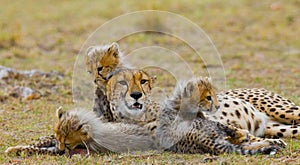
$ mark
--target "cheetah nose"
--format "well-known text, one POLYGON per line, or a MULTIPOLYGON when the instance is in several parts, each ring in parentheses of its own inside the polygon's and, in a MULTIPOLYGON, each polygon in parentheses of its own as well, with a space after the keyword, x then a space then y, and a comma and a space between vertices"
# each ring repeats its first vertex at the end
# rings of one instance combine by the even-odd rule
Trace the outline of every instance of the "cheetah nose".
POLYGON ((219 109, 220 108, 219 104, 217 107, 216 105, 216 109, 219 109))
POLYGON ((137 100, 141 97, 142 97, 142 93, 140 92, 132 92, 130 95, 131 97, 137 100))

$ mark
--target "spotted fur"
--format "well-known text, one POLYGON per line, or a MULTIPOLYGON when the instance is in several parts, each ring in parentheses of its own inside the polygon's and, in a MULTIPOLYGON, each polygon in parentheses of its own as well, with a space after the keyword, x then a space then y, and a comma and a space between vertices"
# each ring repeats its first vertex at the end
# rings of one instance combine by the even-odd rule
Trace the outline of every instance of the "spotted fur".
POLYGON ((24 154, 28 155, 37 154, 59 155, 65 154, 64 153, 64 151, 60 151, 56 146, 57 146, 57 141, 54 135, 50 135, 52 136, 43 136, 37 139, 34 143, 27 145, 20 145, 12 147, 7 148, 5 152, 7 154, 12 154, 19 155, 24 154))
POLYGON ((250 103, 258 110, 265 113, 270 118, 275 121, 277 121, 284 124, 295 125, 300 123, 300 106, 298 106, 293 102, 277 94, 267 90, 263 88, 254 88, 250 89, 242 88, 238 88, 240 89, 236 89, 225 91, 223 93, 246 101, 250 103))
POLYGON ((114 43, 106 45, 102 45, 94 46, 89 47, 86 52, 86 68, 87 72, 91 74, 93 77, 95 85, 94 102, 93 111, 95 111, 98 115, 100 117, 104 120, 109 121, 114 121, 110 110, 109 103, 106 97, 106 85, 112 73, 117 70, 123 68, 129 68, 129 65, 125 64, 122 59, 123 55, 119 48, 118 44, 114 42, 114 43))
POLYGON ((94 83, 100 88, 105 88, 105 86, 107 82, 109 74, 118 68, 122 67, 126 64, 123 64, 121 59, 123 56, 118 44, 114 42, 114 43, 106 45, 102 45, 94 46, 89 47, 86 52, 86 71, 92 75, 94 79, 94 83))
POLYGON ((199 95, 201 95, 202 90, 198 90, 198 85, 199 83, 191 81, 182 87, 178 87, 174 97, 168 100, 160 115, 158 127, 156 131, 157 138, 159 139, 159 143, 162 148, 168 150, 181 153, 209 153, 213 154, 230 153, 234 152, 240 154, 253 154, 257 153, 272 154, 276 153, 279 148, 277 145, 271 145, 263 146, 257 143, 244 143, 243 141, 239 141, 240 144, 234 144, 231 142, 241 138, 239 130, 224 125, 218 122, 212 121, 205 118, 202 108, 198 106, 199 99, 199 95))
POLYGON ((130 122, 137 122, 148 123, 156 120, 160 109, 158 104, 152 102, 150 98, 151 92, 153 85, 154 78, 149 76, 147 73, 141 70, 129 69, 123 69, 114 74, 109 80, 106 87, 107 91, 107 97, 110 104, 112 114, 115 121, 130 122))
POLYGON ((300 138, 300 129, 299 124, 291 124, 296 123, 300 120, 299 114, 300 110, 298 110, 299 106, 297 106, 292 102, 272 92, 268 91, 264 89, 255 89, 239 89, 231 90, 218 94, 219 101, 221 106, 220 110, 217 113, 210 116, 210 119, 219 121, 225 124, 228 123, 232 123, 238 125, 239 128, 248 129, 252 133, 257 136, 272 137, 285 137, 300 138), (237 109, 240 115, 236 114, 237 109), (285 118, 281 118, 284 114, 285 118))
POLYGON ((141 151, 145 150, 154 149, 154 143, 153 139, 149 135, 148 130, 144 128, 137 125, 133 125, 121 123, 107 122, 102 122, 97 116, 94 112, 87 111, 82 109, 77 110, 65 111, 58 109, 57 112, 57 122, 55 125, 54 130, 56 138, 58 141, 58 149, 63 151, 68 150, 72 150, 79 146, 85 146, 89 152, 99 153, 103 153, 111 151, 116 152, 141 151))

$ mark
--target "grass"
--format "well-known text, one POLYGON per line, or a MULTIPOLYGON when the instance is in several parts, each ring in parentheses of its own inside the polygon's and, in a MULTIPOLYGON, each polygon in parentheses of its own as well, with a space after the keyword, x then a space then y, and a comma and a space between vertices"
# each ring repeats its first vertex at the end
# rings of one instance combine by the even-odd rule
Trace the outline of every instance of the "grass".
MULTIPOLYGON (((210 36, 221 55, 225 70, 228 88, 251 87, 263 87, 287 97, 299 104, 300 100, 300 39, 300 17, 299 12, 300 4, 299 0, 277 1, 266 0, 262 2, 247 0, 225 2, 221 0, 207 1, 184 1, 175 0, 143 2, 139 1, 76 1, 39 1, 23 0, 15 1, 1 0, 0 4, 2 7, 0 13, 0 65, 11 67, 21 70, 28 70, 35 69, 48 72, 55 71, 63 74, 65 79, 43 79, 36 82, 32 79, 24 79, 13 81, 14 84, 35 86, 46 95, 40 99, 26 101, 10 97, 0 104, 0 126, 1 135, 0 150, 1 154, 9 146, 28 143, 40 136, 52 134, 52 127, 54 120, 55 109, 62 104, 67 108, 73 106, 72 99, 72 72, 76 58, 84 42, 93 31, 107 21, 117 16, 134 11, 149 9, 170 11, 188 18, 198 25, 210 36), (44 83, 59 87, 55 91, 50 91, 42 85, 44 83)), ((192 164, 204 163, 203 159, 211 156, 207 155, 188 155, 166 153, 159 154, 155 153, 137 155, 127 154, 95 155, 88 158, 75 157, 71 159, 64 157, 56 157, 43 155, 23 156, 18 157, 10 155, 0 154, 0 164, 14 163, 19 164, 84 164, 99 163, 113 164, 117 163, 128 164, 135 162, 139 164, 184 164, 188 162, 192 164)), ((289 146, 274 156, 257 155, 251 156, 241 156, 233 154, 219 156, 210 164, 280 164, 284 163, 291 164, 300 164, 300 141, 295 139, 285 139, 289 146)), ((119 41, 120 46, 126 54, 142 45, 159 45, 163 47, 178 48, 180 54, 188 61, 194 64, 193 69, 202 69, 203 63, 191 56, 191 50, 186 48, 180 41, 169 36, 149 33, 132 35, 119 41)), ((168 87, 175 83, 162 72, 158 77, 158 87, 168 87)), ((0 86, 0 102, 9 89, 5 86, 0 86)), ((103 41, 99 39, 99 43, 105 43, 110 41, 103 41)), ((160 22, 153 26, 160 26, 160 22)), ((143 59, 136 59, 136 63, 143 59)))

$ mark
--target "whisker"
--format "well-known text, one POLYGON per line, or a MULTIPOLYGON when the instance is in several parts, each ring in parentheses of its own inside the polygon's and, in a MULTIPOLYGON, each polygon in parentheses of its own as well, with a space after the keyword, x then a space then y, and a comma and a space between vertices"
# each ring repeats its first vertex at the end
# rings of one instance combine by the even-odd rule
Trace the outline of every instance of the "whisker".
POLYGON ((85 141, 83 139, 82 141, 85 146, 87 150, 87 158, 90 154, 90 152, 88 147, 85 141))

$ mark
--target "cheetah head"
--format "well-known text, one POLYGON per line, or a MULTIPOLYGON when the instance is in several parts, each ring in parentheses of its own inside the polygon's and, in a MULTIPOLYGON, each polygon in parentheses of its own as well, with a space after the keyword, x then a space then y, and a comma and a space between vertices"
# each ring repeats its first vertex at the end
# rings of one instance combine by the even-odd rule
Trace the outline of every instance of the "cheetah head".
POLYGON ((91 137, 89 133, 90 127, 87 123, 82 123, 76 114, 70 113, 72 112, 63 111, 61 107, 57 109, 56 114, 58 120, 57 121, 54 127, 55 136, 58 141, 58 149, 62 151, 68 150, 69 151, 74 149, 78 146, 83 146, 85 141, 88 141, 91 137))
POLYGON ((110 78, 106 87, 108 100, 110 101, 111 106, 116 108, 116 111, 120 112, 124 115, 131 118, 137 115, 139 116, 143 113, 150 101, 150 92, 152 88, 153 84, 154 78, 150 77, 147 73, 141 70, 125 69, 115 74, 110 78))
POLYGON ((194 107, 195 110, 206 111, 213 113, 214 112, 219 108, 219 102, 218 102, 215 90, 212 85, 211 82, 210 78, 204 77, 206 78, 200 78, 194 79, 188 82, 184 88, 182 96, 182 104, 185 106, 194 107))
POLYGON ((86 56, 86 66, 87 72, 93 75, 94 81, 96 85, 101 87, 106 84, 108 79, 108 75, 115 70, 120 63, 121 52, 120 52, 118 44, 114 42, 115 43, 109 44, 111 45, 96 46, 92 46, 87 49, 86 56))

